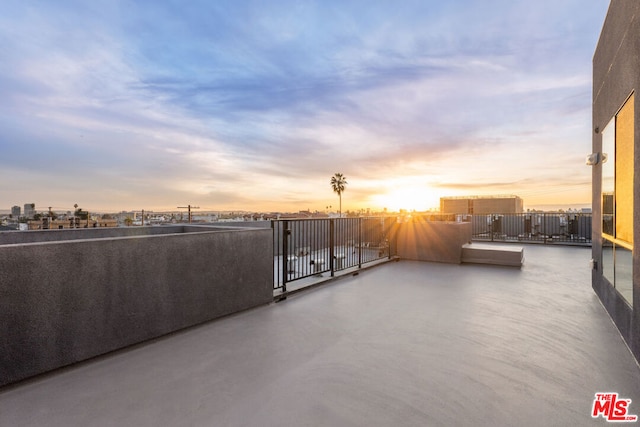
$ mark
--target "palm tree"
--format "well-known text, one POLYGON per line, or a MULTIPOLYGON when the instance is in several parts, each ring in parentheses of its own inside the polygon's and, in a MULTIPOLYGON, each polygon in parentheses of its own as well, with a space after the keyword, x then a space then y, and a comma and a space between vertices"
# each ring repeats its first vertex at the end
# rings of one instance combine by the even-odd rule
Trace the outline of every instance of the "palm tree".
POLYGON ((342 173, 335 173, 331 179, 330 183, 332 187, 333 191, 339 195, 340 203, 339 214, 341 218, 341 194, 345 191, 345 187, 347 183, 346 178, 342 173))

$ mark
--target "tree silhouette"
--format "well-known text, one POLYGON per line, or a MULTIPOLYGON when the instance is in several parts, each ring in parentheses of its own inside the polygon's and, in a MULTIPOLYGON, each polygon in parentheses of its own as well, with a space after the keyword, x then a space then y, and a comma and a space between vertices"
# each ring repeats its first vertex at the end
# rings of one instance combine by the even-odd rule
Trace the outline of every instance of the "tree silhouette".
POLYGON ((346 177, 344 177, 342 173, 335 173, 331 179, 330 183, 334 192, 338 194, 340 202, 339 209, 339 214, 341 218, 341 195, 345 190, 347 184, 346 177))

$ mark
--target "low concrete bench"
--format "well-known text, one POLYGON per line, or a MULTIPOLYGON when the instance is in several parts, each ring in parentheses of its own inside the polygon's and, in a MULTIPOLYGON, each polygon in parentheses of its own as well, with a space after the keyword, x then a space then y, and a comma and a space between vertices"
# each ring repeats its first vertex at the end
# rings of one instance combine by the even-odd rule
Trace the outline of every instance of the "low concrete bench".
POLYGON ((471 243, 462 246, 462 262, 467 263, 486 264, 521 267, 524 261, 524 249, 520 246, 471 243))

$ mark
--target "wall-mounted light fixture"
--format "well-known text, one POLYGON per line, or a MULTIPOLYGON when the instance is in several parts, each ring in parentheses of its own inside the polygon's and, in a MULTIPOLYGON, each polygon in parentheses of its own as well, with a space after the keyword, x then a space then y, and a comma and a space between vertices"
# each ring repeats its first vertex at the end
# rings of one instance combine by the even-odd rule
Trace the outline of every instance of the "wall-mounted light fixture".
POLYGON ((601 158, 603 163, 607 161, 607 155, 603 153, 602 156, 598 153, 592 153, 587 156, 587 166, 593 166, 597 165, 600 160, 601 158))

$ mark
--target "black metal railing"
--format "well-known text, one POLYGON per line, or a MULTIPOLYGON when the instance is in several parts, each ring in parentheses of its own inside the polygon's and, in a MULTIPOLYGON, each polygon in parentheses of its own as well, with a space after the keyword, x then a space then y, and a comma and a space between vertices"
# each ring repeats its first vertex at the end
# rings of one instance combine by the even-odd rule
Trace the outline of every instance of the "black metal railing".
MULTIPOLYGON (((397 217, 368 217, 362 218, 308 219, 271 220, 274 238, 274 289, 287 293, 287 284, 294 281, 327 273, 333 276, 336 272, 353 268, 361 268, 363 264, 391 257, 397 254, 396 229, 398 222, 397 217)), ((536 213, 515 214, 428 214, 420 215, 412 220, 470 222, 472 226, 472 241, 541 243, 550 244, 591 245, 591 233, 592 215, 588 213, 536 213)))
POLYGON ((548 244, 564 244, 591 245, 592 213, 523 213, 521 214, 459 215, 458 220, 472 222, 472 239, 478 241, 521 242, 538 242, 548 244))
POLYGON ((395 253, 394 229, 398 219, 394 217, 368 217, 360 218, 309 219, 275 220, 271 223, 274 235, 274 288, 287 292, 287 283, 297 280, 328 273, 332 276, 338 271, 359 267, 366 263, 392 257, 395 253))

